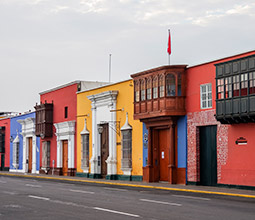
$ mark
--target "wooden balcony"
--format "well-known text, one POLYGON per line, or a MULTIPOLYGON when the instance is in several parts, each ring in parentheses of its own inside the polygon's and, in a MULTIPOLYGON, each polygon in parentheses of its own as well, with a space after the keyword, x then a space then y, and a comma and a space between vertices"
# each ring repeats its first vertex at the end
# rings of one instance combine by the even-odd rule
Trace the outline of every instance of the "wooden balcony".
POLYGON ((142 119, 155 117, 164 116, 181 116, 186 114, 185 103, 185 97, 183 96, 170 96, 172 97, 167 97, 143 101, 134 103, 134 119, 142 119))
POLYGON ((182 116, 186 114, 185 102, 186 92, 186 65, 173 65, 171 66, 164 66, 152 69, 135 74, 131 75, 134 80, 134 119, 140 120, 158 117, 167 116, 182 116))
POLYGON ((35 132, 36 136, 40 136, 42 138, 48 137, 52 137, 53 133, 53 103, 47 103, 43 104, 37 105, 34 107, 36 111, 36 117, 35 132))

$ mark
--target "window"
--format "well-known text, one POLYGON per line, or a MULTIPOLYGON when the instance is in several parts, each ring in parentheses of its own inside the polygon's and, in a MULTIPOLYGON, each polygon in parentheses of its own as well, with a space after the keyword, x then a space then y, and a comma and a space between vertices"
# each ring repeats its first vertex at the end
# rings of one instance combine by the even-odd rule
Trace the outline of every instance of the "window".
POLYGON ((255 94, 255 72, 251 72, 250 74, 249 72, 249 94, 255 94))
POLYGON ((42 169, 49 169, 50 167, 50 141, 43 141, 42 144, 42 169))
POLYGON ((233 97, 239 96, 240 86, 239 79, 239 75, 235 75, 234 77, 233 75, 233 97))
POLYGON ((201 109, 211 108, 212 106, 212 92, 211 83, 209 84, 205 84, 200 86, 200 95, 201 105, 201 109))
POLYGON ((145 80, 142 80, 141 83, 141 101, 144 101, 145 99, 145 80))
POLYGON ((139 100, 140 95, 139 97, 140 90, 139 85, 139 81, 136 81, 135 84, 135 102, 139 102, 140 98, 139 100))
POLYGON ((65 110, 65 118, 68 118, 68 107, 66 105, 65 110))
POLYGON ((85 119, 84 123, 84 127, 80 134, 81 136, 81 167, 84 171, 88 172, 89 168, 89 131, 87 129, 87 120, 85 119))
POLYGON ((82 153, 82 168, 85 169, 83 168, 88 168, 89 166, 89 134, 82 134, 81 137, 82 153))
POLYGON ((164 77, 165 76, 161 75, 159 81, 159 95, 160 97, 164 97, 165 96, 164 92, 165 94, 164 86, 165 88, 164 81, 164 77))
POLYGON ((19 144, 20 146, 19 140, 18 133, 17 135, 13 142, 13 164, 12 164, 15 169, 18 169, 19 167, 19 144))
MULTIPOLYGON (((217 82, 217 99, 224 99, 224 79, 218 79, 217 82)), ((205 90, 205 88, 202 89, 205 90)), ((205 94, 205 91, 204 92, 205 94)))
POLYGON ((170 96, 175 96, 176 94, 176 90, 175 79, 175 75, 172 74, 168 74, 166 77, 166 90, 167 94, 165 95, 170 96))
POLYGON ((227 99, 228 98, 232 98, 232 77, 226 77, 225 80, 225 98, 227 99))
POLYGON ((179 72, 178 77, 178 96, 181 96, 182 95, 182 91, 180 90, 182 90, 181 83, 181 75, 179 72))
POLYGON ((122 130, 122 168, 131 168, 132 166, 132 130, 130 129, 126 130, 122 130))
POLYGON ((246 74, 241 74, 241 96, 247 96, 248 94, 248 73, 244 73, 246 74))
POLYGON ((0 125, 0 153, 5 153, 5 127, 1 127, 0 125))
POLYGON ((147 100, 151 100, 151 79, 147 79, 146 85, 147 89, 147 100))
POLYGON ((158 79, 159 78, 155 77, 153 79, 153 97, 154 99, 158 98, 158 79))

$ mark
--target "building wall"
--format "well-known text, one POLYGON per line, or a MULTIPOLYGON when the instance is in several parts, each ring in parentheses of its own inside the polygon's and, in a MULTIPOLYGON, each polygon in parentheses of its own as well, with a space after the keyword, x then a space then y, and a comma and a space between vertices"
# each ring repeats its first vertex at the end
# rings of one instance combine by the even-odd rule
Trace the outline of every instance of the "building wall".
MULTIPOLYGON (((71 121, 75 120, 76 122, 77 102, 76 96, 77 88, 77 84, 73 84, 56 90, 50 91, 47 93, 41 94, 40 99, 42 103, 48 102, 46 103, 52 103, 53 101, 53 124, 67 121, 71 121), (65 118, 65 109, 66 105, 68 108, 68 116, 69 117, 65 118)), ((49 138, 46 138, 40 141, 49 141, 51 142, 50 149, 51 147, 50 158, 50 166, 53 167, 53 159, 54 161, 54 167, 58 166, 57 165, 57 145, 56 134, 55 136, 56 130, 54 125, 53 128, 53 136, 49 138)), ((76 132, 75 135, 75 143, 74 145, 75 149, 75 153, 76 151, 76 132)), ((75 154, 74 163, 76 166, 76 156, 75 154)), ((40 160, 42 160, 42 156, 41 154, 40 160)), ((42 146, 42 142, 41 145, 39 146, 42 146)))
POLYGON ((186 168, 187 162, 187 116, 182 116, 184 117, 180 117, 177 121, 177 142, 178 160, 178 165, 177 163, 178 168, 186 168))
MULTIPOLYGON (((22 131, 22 126, 18 121, 18 120, 22 120, 28 118, 35 118, 35 112, 31 112, 31 113, 20 115, 13 117, 10 120, 10 136, 13 140, 15 139, 17 135, 17 130, 18 132, 20 142, 19 147, 19 166, 18 170, 23 170, 23 136, 21 135, 22 131)), ((38 137, 36 137, 36 169, 38 172, 40 165, 40 138, 38 137)), ((10 169, 15 169, 13 166, 13 142, 11 142, 10 145, 10 169)))
POLYGON ((200 178, 199 143, 199 126, 217 125, 217 172, 218 184, 244 185, 255 186, 255 172, 254 168, 255 154, 252 154, 252 148, 253 144, 252 133, 254 133, 255 123, 232 125, 223 125, 217 121, 214 116, 216 112, 216 84, 215 80, 216 74, 216 69, 214 64, 255 54, 255 51, 239 55, 230 57, 212 62, 199 65, 187 69, 187 96, 186 100, 187 118, 187 148, 188 152, 187 171, 187 182, 199 182, 200 178), (208 109, 200 109, 200 85, 210 83, 212 84, 212 108, 208 109), (236 146, 235 141, 240 137, 244 137, 248 139, 247 145, 236 146))
MULTIPOLYGON (((118 90, 117 101, 117 105, 116 109, 124 109, 124 111, 117 111, 117 121, 120 121, 120 128, 125 124, 126 118, 126 112, 128 112, 128 117, 129 123, 132 127, 132 175, 142 175, 143 156, 143 152, 142 131, 143 127, 142 123, 136 120, 133 120, 133 81, 131 80, 126 81, 103 87, 83 92, 77 94, 77 157, 77 172, 84 172, 81 168, 81 139, 79 134, 83 130, 84 126, 84 119, 87 118, 87 128, 90 133, 90 159, 92 155, 92 120, 91 101, 86 97, 91 95, 113 90, 118 90), (87 115, 86 117, 83 115, 87 115)), ((117 133, 117 140, 116 138, 117 146, 117 174, 122 176, 123 172, 121 169, 121 132, 119 136, 117 133)), ((104 115, 100 115, 99 118, 104 118, 104 115)))
MULTIPOLYGON (((7 119, 0 119, 0 127, 5 127, 5 160, 4 167, 8 169, 10 166, 10 118, 5 118, 7 119)), ((0 165, 1 163, 1 156, 0 158, 0 165)))

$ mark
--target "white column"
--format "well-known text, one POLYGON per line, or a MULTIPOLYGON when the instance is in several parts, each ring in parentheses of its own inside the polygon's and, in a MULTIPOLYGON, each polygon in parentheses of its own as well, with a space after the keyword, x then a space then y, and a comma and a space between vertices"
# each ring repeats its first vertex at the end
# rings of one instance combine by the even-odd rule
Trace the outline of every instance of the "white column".
POLYGON ((97 123, 96 116, 97 110, 94 101, 92 101, 92 134, 92 156, 90 161, 91 165, 91 172, 92 174, 96 174, 99 173, 98 170, 98 152, 97 131, 97 123))
POLYGON ((68 142, 68 168, 74 168, 74 135, 70 135, 68 142))
POLYGON ((61 168, 62 166, 62 151, 61 140, 60 142, 59 137, 57 137, 57 158, 56 165, 57 163, 57 168, 61 168))
MULTIPOLYGON (((109 123, 109 156, 106 162, 107 162, 107 174, 109 175, 113 175, 117 174, 117 164, 116 145, 116 111, 112 111, 111 114, 111 120, 109 123)), ((114 100, 111 105, 110 110, 116 110, 116 101, 114 100)))
POLYGON ((36 136, 33 135, 32 138, 32 173, 36 173, 36 136))
POLYGON ((26 161, 27 159, 27 141, 25 135, 23 137, 23 163, 22 170, 24 173, 28 171, 27 169, 28 169, 26 161))

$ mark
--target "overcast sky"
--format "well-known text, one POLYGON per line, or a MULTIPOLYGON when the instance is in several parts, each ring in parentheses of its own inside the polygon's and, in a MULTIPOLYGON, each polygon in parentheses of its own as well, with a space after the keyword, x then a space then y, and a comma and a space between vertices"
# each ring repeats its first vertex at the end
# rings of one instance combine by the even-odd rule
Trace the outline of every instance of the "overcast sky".
POLYGON ((109 54, 112 54, 112 74, 111 79, 115 82, 128 79, 131 74, 155 67, 168 64, 167 49, 168 29, 171 28, 172 47, 171 64, 183 64, 194 65, 248 51, 254 50, 255 22, 255 4, 254 0, 128 0, 0 0, 0 111, 10 111, 23 112, 30 109, 34 110, 33 106, 40 100, 38 93, 75 80, 108 81, 109 65, 109 54))

